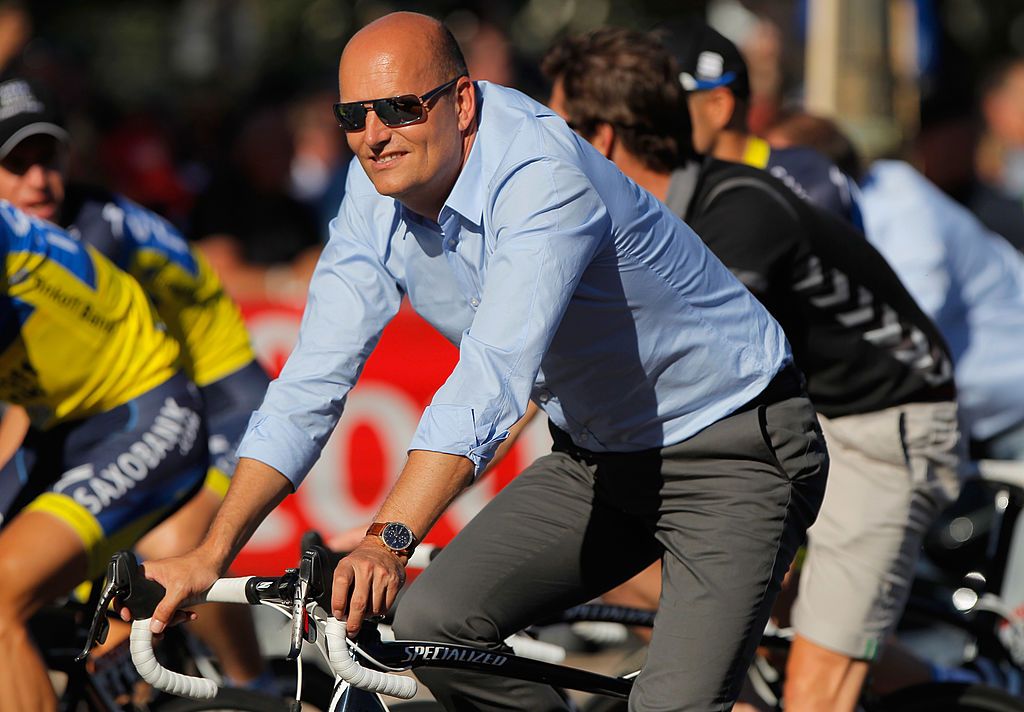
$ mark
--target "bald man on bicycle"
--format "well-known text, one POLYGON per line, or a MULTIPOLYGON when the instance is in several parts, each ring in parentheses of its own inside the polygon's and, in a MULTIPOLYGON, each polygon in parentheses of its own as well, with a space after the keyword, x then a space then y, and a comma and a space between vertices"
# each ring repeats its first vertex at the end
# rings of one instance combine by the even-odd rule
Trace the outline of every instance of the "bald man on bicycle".
MULTIPOLYGON (((533 399, 551 421, 555 447, 516 478, 454 540, 409 590, 394 626, 399 637, 480 644, 499 652, 505 636, 544 614, 593 597, 660 558, 664 563, 666 591, 654 630, 651 657, 629 700, 633 710, 708 710, 729 708, 788 565, 821 503, 827 467, 825 443, 780 327, 686 225, 579 138, 551 111, 510 88, 470 80, 458 46, 443 24, 422 15, 394 12, 360 30, 345 47, 339 69, 341 101, 333 108, 356 158, 332 234, 314 276, 298 346, 251 421, 228 495, 203 545, 185 557, 147 564, 147 574, 169 590, 152 625, 160 631, 179 604, 213 583, 265 515, 303 480, 341 414, 349 388, 403 298, 461 350, 458 364, 423 414, 404 467, 363 542, 336 568, 333 607, 354 635, 364 616, 384 612, 402 584, 407 557, 454 497, 475 479, 533 399)), ((421 678, 448 709, 562 710, 565 704, 550 687, 465 673, 424 673, 421 678)))

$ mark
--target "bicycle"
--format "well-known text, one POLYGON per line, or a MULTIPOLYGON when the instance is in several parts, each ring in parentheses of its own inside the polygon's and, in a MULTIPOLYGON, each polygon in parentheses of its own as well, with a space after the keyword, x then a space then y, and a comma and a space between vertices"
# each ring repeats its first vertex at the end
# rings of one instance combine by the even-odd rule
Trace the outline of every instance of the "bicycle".
MULTIPOLYGON (((1019 464, 975 460, 965 486, 976 490, 969 522, 964 516, 965 503, 960 503, 927 535, 924 547, 930 561, 922 561, 897 631, 899 639, 912 642, 909 647, 926 660, 935 648, 944 655, 943 665, 977 670, 980 684, 964 683, 959 691, 949 690, 959 709, 1021 709, 1021 697, 988 692, 994 687, 1012 687, 1012 683, 1024 681, 1024 622, 1001 598, 1008 561, 1012 551, 1016 523, 1024 508, 1024 473, 1019 464)), ((761 702, 781 710, 782 674, 760 657, 748 674, 761 702)), ((872 704, 872 692, 863 692, 864 710, 882 704, 910 710, 948 709, 944 707, 916 706, 917 688, 900 689, 872 704)))
MULTIPOLYGON (((258 693, 227 687, 213 703, 181 699, 154 690, 139 677, 131 660, 127 635, 119 644, 110 645, 101 655, 86 655, 82 652, 88 642, 103 642, 106 637, 105 625, 102 636, 93 630, 90 621, 95 625, 94 613, 99 602, 102 580, 94 581, 89 599, 83 602, 72 599, 63 604, 45 607, 29 620, 29 629, 50 672, 64 678, 64 684, 58 700, 58 709, 62 712, 191 712, 238 709, 267 711, 279 709, 278 701, 258 693)), ((168 663, 183 666, 194 661, 187 634, 182 631, 169 631, 163 653, 168 663)))
POLYGON ((946 646, 947 652, 958 647, 960 654, 952 659, 952 664, 972 666, 1013 676, 1019 682, 1024 681, 1024 619, 1005 601, 1006 575, 1014 549, 1018 521, 1024 509, 1024 470, 1016 462, 977 461, 965 488, 965 496, 944 515, 925 540, 926 563, 922 565, 923 574, 917 577, 900 629, 910 635, 926 632, 937 623, 958 634, 954 646, 946 646))
MULTIPOLYGON (((346 639, 344 624, 330 616, 331 572, 329 555, 321 548, 306 550, 297 569, 289 569, 281 577, 249 577, 218 580, 203 600, 267 605, 292 618, 289 658, 300 664, 303 641, 311 643, 329 663, 338 680, 330 706, 331 712, 424 712, 441 708, 430 702, 399 703, 389 708, 383 696, 407 700, 414 696, 418 685, 412 677, 399 673, 423 667, 458 669, 511 677, 600 695, 623 703, 639 670, 620 676, 610 676, 509 653, 432 641, 385 641, 375 620, 365 624, 355 640, 346 639)), ((110 581, 98 606, 103 607, 116 595, 136 618, 132 626, 132 657, 143 678, 162 691, 207 700, 219 693, 215 682, 166 670, 154 656, 148 618, 163 595, 162 587, 143 577, 130 554, 120 553, 109 564, 110 581)), ((1024 705, 1001 692, 986 687, 931 682, 885 698, 869 709, 878 712, 922 712, 926 709, 944 712, 1020 712, 1024 705)), ((640 623, 636 610, 605 606, 583 606, 566 612, 559 620, 598 620, 640 623)), ((767 632, 762 642, 771 645, 788 645, 784 636, 767 632)), ((297 698, 301 697, 301 671, 297 680, 297 698)), ((301 709, 293 701, 290 709, 301 709)))

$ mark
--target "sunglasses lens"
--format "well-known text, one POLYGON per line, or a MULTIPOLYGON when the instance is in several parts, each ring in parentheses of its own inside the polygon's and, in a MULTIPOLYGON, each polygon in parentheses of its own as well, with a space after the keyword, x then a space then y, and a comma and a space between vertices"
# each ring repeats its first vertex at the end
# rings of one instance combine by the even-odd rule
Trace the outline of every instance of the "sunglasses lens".
POLYGON ((378 100, 374 104, 374 109, 377 115, 386 126, 393 127, 411 124, 420 121, 424 114, 424 108, 419 98, 411 95, 378 100))
POLYGON ((361 129, 365 126, 367 111, 366 107, 359 103, 336 103, 333 108, 335 116, 341 128, 347 131, 353 131, 361 129))

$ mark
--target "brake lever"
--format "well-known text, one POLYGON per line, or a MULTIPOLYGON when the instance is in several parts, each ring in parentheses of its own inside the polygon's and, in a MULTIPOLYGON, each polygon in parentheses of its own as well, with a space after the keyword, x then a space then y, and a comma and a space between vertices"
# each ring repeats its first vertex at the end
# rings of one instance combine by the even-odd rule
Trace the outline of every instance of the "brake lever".
POLYGON ((297 581, 294 589, 291 606, 292 623, 289 650, 286 659, 290 661, 296 659, 300 653, 303 641, 315 642, 316 637, 315 627, 309 625, 309 615, 306 604, 315 599, 315 592, 311 596, 312 582, 316 581, 319 574, 318 558, 312 550, 304 551, 299 564, 297 581))
POLYGON ((308 582, 303 580, 301 576, 295 587, 291 607, 292 624, 289 651, 285 659, 293 662, 301 651, 302 643, 306 636, 306 630, 308 626, 308 613, 305 606, 305 599, 308 589, 308 582))
POLYGON ((85 661, 94 645, 102 645, 106 640, 110 625, 107 619, 106 611, 113 599, 120 594, 124 593, 128 582, 124 579, 125 569, 128 563, 123 557, 124 551, 113 556, 108 564, 105 579, 105 585, 95 609, 84 648, 75 658, 76 664, 85 661))

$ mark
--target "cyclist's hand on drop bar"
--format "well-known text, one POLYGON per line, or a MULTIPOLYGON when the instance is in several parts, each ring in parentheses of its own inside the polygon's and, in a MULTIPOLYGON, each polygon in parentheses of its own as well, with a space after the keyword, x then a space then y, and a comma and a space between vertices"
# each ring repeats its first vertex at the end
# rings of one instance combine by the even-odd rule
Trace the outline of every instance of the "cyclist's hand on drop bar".
POLYGON ((375 538, 367 537, 351 553, 340 561, 334 573, 332 600, 332 611, 335 618, 346 621, 346 631, 349 637, 354 637, 358 632, 364 619, 371 616, 383 615, 393 604, 405 580, 405 560, 386 548, 375 538))
MULTIPOLYGON (((154 611, 150 627, 154 634, 161 634, 168 625, 195 619, 197 615, 191 611, 178 609, 190 601, 199 599, 219 578, 219 572, 216 566, 206 561, 197 550, 183 556, 145 562, 143 568, 146 578, 161 584, 166 590, 165 596, 154 611)), ((123 620, 128 621, 132 618, 126 607, 121 607, 119 612, 123 620)))

